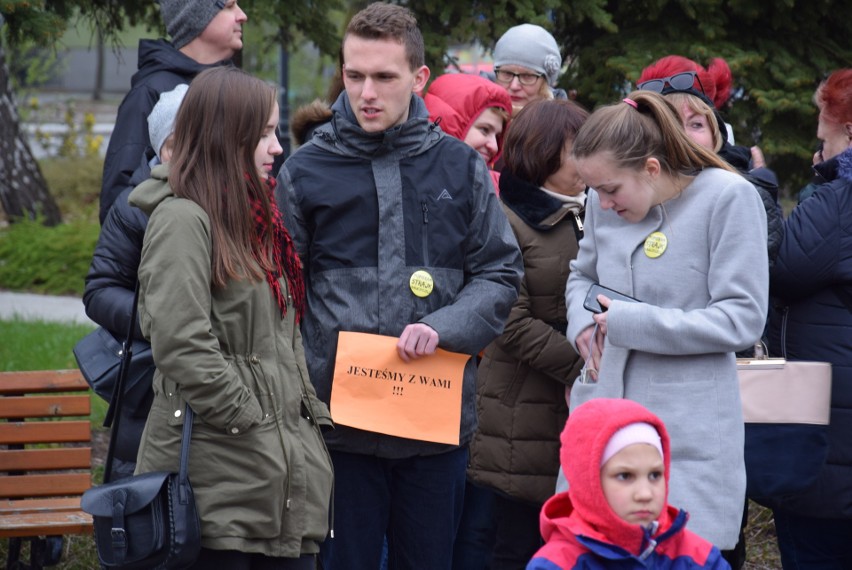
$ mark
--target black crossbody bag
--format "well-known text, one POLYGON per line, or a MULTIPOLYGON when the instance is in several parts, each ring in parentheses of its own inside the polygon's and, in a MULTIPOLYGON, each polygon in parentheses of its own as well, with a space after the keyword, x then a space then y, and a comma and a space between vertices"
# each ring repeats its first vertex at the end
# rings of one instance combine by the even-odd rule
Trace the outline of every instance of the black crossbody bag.
MULTIPOLYGON (((181 569, 192 565, 198 557, 201 546, 200 521, 188 475, 189 451, 194 413, 187 403, 185 411, 178 472, 150 472, 91 488, 82 495, 81 508, 93 516, 95 540, 99 561, 104 569, 181 569)), ((136 319, 139 288, 137 284, 128 333, 123 346, 120 369, 104 424, 113 424, 104 476, 109 477, 114 449, 121 417, 120 411, 124 392, 123 387, 131 362, 133 329, 136 319)))

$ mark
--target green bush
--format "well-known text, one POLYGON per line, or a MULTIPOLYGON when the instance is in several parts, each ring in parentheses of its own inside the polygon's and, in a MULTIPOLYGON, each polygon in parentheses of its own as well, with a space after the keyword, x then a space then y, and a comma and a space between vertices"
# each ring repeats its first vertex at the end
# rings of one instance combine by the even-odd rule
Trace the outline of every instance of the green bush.
POLYGON ((38 293, 82 295, 84 288, 84 279, 87 273, 99 232, 98 224, 83 220, 78 220, 52 227, 46 227, 38 221, 23 220, 0 229, 0 288, 38 293))
POLYGON ((103 159, 97 157, 88 156, 72 158, 54 158, 39 160, 39 164, 51 194, 57 202, 65 222, 82 219, 89 220, 97 225, 98 219, 99 198, 102 181, 103 159))

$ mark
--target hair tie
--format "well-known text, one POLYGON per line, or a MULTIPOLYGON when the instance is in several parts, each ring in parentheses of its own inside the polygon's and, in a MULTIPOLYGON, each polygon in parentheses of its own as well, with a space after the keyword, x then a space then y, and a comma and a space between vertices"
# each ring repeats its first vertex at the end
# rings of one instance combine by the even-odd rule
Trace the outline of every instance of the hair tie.
POLYGON ((638 110, 638 104, 633 99, 629 98, 625 98, 624 97, 623 102, 633 107, 633 108, 638 110))

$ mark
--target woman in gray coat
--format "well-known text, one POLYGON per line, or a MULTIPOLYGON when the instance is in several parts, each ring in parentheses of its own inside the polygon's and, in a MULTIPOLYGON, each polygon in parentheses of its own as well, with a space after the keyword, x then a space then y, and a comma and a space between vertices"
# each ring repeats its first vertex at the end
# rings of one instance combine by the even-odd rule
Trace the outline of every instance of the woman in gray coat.
POLYGON ((766 224, 762 201, 745 180, 717 156, 686 137, 675 108, 656 92, 636 91, 622 102, 597 110, 578 133, 573 150, 580 176, 591 189, 586 212, 585 234, 567 284, 568 335, 586 361, 586 368, 571 392, 571 408, 596 397, 626 398, 639 402, 661 417, 672 435, 670 501, 689 511, 691 529, 722 549, 732 549, 738 540, 745 489, 743 453, 743 424, 734 352, 752 345, 762 334, 767 308, 768 267, 766 247, 749 247, 765 242, 766 224), (596 282, 641 301, 614 301, 602 295, 595 299, 608 310, 595 315, 583 306, 591 284, 596 282))

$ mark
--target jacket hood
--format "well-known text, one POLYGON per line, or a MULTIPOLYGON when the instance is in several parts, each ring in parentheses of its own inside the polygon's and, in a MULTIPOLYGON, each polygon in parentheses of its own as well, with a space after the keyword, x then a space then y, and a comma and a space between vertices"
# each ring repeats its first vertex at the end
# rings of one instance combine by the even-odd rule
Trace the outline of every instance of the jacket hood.
POLYGON ((626 549, 625 544, 589 524, 575 509, 568 492, 555 495, 545 502, 540 518, 540 531, 545 543, 556 542, 570 542, 575 540, 594 552, 608 559, 632 556, 643 559, 650 555, 658 545, 684 529, 688 519, 687 513, 672 506, 666 506, 665 514, 660 518, 670 522, 665 528, 661 525, 651 529, 647 529, 634 525, 632 532, 642 545, 639 550, 626 549))
MULTIPOLYGON (((143 81, 152 74, 162 72, 191 77, 212 66, 201 64, 187 56, 174 47, 171 43, 163 39, 157 40, 140 40, 138 48, 138 69, 131 79, 131 85, 135 86, 143 81)), ((228 64, 230 60, 226 60, 215 65, 228 64)))
POLYGON ((418 155, 435 145, 444 135, 430 123, 425 105, 419 96, 412 94, 408 119, 403 123, 380 132, 367 132, 361 128, 351 107, 347 94, 343 90, 331 108, 332 117, 330 122, 317 127, 312 142, 331 152, 342 155, 360 157, 375 157, 394 152, 403 157, 418 155))
MULTIPOLYGON (((448 134, 463 141, 475 121, 484 110, 494 107, 502 109, 511 117, 512 111, 511 100, 506 90, 492 81, 476 75, 457 73, 442 75, 432 82, 424 99, 431 121, 438 122, 442 130, 448 134)), ((492 160, 492 165, 499 158, 502 147, 504 132, 498 138, 498 152, 492 160)))
POLYGON ((154 209, 165 199, 174 195, 168 181, 169 168, 168 164, 162 164, 154 167, 151 171, 151 177, 147 180, 132 190, 129 197, 130 204, 142 210, 146 215, 150 216, 154 209))
POLYGON ((293 115, 290 122, 290 131, 297 146, 300 146, 309 140, 313 135, 317 127, 331 120, 332 116, 332 111, 330 107, 326 102, 319 99, 316 99, 308 104, 298 108, 293 115))
POLYGON ((561 436, 560 460, 569 485, 569 490, 550 499, 542 511, 541 526, 543 537, 547 539, 546 531, 553 532, 551 519, 560 518, 565 511, 565 498, 571 507, 570 515, 583 521, 589 531, 596 533, 610 542, 618 545, 635 555, 640 555, 647 547, 646 541, 651 537, 666 533, 672 525, 671 509, 665 508, 659 517, 657 528, 651 533, 639 525, 628 523, 616 515, 605 498, 600 480, 601 458, 607 444, 616 431, 634 422, 646 422, 655 427, 660 436, 663 450, 667 499, 670 468, 670 442, 665 426, 659 418, 641 405, 630 400, 620 399, 596 398, 579 406, 570 415, 561 436), (556 501, 562 495, 568 496, 556 501))

